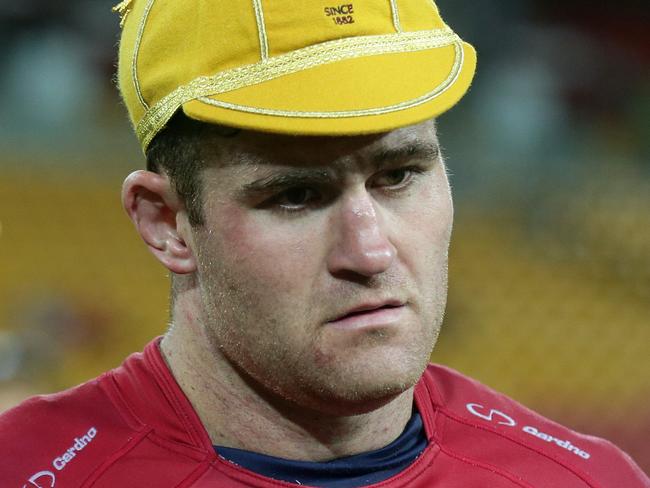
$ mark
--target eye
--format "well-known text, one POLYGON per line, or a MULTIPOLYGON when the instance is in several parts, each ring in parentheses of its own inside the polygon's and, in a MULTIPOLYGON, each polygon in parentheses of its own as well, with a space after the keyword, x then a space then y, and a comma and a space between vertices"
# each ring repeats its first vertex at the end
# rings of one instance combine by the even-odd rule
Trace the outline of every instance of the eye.
POLYGON ((409 183, 415 173, 418 172, 416 167, 405 167, 403 168, 398 168, 385 171, 379 174, 373 181, 373 186, 382 187, 402 187, 409 183))
POLYGON ((273 200, 273 203, 283 209, 288 210, 299 210, 307 206, 316 202, 320 199, 320 195, 315 189, 307 187, 294 187, 286 190, 277 195, 273 200))

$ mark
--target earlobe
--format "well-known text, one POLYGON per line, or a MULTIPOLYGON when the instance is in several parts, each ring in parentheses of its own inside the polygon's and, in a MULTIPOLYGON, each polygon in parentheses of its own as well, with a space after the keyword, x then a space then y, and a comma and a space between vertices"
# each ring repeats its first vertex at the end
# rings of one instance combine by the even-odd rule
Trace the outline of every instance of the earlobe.
POLYGON ((177 274, 185 274, 194 272, 196 268, 195 256, 191 247, 187 242, 186 229, 181 224, 184 208, 171 186, 167 177, 156 173, 140 170, 132 173, 125 179, 122 191, 122 200, 124 208, 134 224, 138 232, 152 253, 167 269, 177 274))

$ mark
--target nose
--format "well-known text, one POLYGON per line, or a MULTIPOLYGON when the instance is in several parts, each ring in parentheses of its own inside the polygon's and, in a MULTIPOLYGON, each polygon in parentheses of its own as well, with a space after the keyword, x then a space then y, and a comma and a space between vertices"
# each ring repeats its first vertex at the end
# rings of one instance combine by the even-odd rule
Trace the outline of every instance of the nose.
POLYGON ((364 189, 357 194, 344 198, 339 209, 332 217, 331 228, 334 238, 334 243, 328 257, 328 264, 329 272, 333 275, 352 273, 366 277, 370 277, 385 272, 391 265, 396 257, 397 252, 388 235, 381 214, 377 209, 371 195, 364 189))

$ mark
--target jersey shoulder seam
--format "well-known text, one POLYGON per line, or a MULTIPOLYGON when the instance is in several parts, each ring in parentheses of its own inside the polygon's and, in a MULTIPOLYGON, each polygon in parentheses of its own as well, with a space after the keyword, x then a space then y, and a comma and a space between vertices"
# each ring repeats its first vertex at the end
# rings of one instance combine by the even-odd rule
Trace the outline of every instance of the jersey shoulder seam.
POLYGON ((466 464, 489 471, 508 480, 509 481, 523 488, 535 488, 529 484, 524 480, 517 476, 499 468, 491 464, 469 458, 462 455, 447 447, 440 443, 439 445, 441 452, 442 452, 466 464))
POLYGON ((539 455, 559 465, 579 478, 591 488, 597 488, 598 484, 587 474, 556 457, 539 449, 529 445, 517 439, 502 432, 489 428, 488 426, 472 422, 464 418, 445 408, 441 408, 440 413, 451 420, 471 427, 476 428, 500 437, 514 443, 539 455))
POLYGON ((81 485, 82 488, 89 488, 114 464, 120 459, 127 454, 134 448, 150 433, 152 429, 143 429, 134 436, 126 441, 119 449, 114 452, 89 474, 85 480, 81 485))

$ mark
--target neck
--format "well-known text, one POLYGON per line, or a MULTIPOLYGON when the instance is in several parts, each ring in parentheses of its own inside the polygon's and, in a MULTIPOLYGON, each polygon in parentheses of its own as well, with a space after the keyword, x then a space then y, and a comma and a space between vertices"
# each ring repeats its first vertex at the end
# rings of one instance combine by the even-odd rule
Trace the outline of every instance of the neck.
POLYGON ((199 297, 187 292, 176 298, 174 318, 173 325, 161 343, 161 351, 174 376, 196 411, 214 444, 226 447, 231 447, 289 459, 309 461, 324 461, 378 449, 390 443, 400 435, 412 414, 413 388, 409 389, 381 406, 361 414, 335 416, 305 408, 261 389, 227 360, 218 350, 214 350, 204 330, 199 297))

